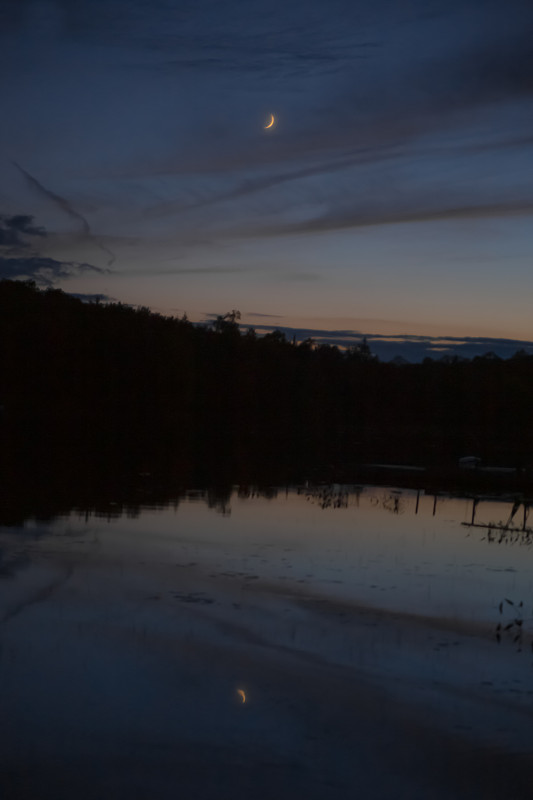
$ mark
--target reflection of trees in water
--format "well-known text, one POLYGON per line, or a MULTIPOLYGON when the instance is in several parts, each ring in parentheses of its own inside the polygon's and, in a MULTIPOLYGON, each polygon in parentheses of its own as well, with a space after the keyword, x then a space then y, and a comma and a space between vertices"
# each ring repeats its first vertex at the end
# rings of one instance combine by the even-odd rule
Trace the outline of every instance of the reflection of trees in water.
MULTIPOLYGON (((346 508, 351 504, 359 509, 360 500, 365 488, 365 485, 350 485, 328 484, 329 485, 307 486, 298 488, 298 493, 305 495, 307 500, 316 503, 322 510, 329 509, 346 508)), ((395 514, 403 514, 407 506, 401 489, 394 489, 382 494, 369 494, 368 501, 372 507, 379 508, 395 514)))
POLYGON ((278 488, 270 486, 264 488, 246 484, 235 486, 217 486, 211 487, 202 493, 202 497, 207 503, 208 507, 225 516, 231 515, 231 499, 235 491, 239 499, 244 500, 258 498, 264 498, 269 500, 277 498, 278 492, 278 488))
POLYGON ((258 497, 271 500, 277 498, 278 494, 278 487, 274 486, 270 486, 262 488, 257 486, 253 486, 246 484, 238 485, 237 494, 240 499, 252 499, 258 497))
POLYGON ((307 501, 317 504, 322 510, 329 509, 348 508, 349 491, 346 489, 335 484, 333 485, 325 485, 312 487, 306 487, 297 491, 300 493, 304 493, 307 501))
POLYGON ((495 638, 499 645, 503 640, 516 646, 517 652, 522 652, 523 647, 529 647, 533 652, 533 632, 532 628, 533 616, 528 616, 526 608, 523 601, 516 602, 508 598, 504 598, 499 604, 499 610, 500 620, 495 627, 495 638))
POLYGON ((533 544, 533 528, 522 529, 505 527, 501 524, 495 525, 490 523, 487 527, 486 535, 482 539, 490 543, 503 544, 516 544, 530 546, 533 544))
POLYGON ((394 490, 389 494, 384 496, 381 500, 381 507, 385 510, 395 514, 403 514, 405 510, 405 503, 400 492, 394 490))
POLYGON ((379 495, 374 495, 370 497, 370 503, 373 507, 382 509, 391 513, 398 514, 403 514, 405 510, 405 504, 401 496, 402 494, 401 490, 391 490, 390 492, 379 495))
POLYGON ((212 487, 207 490, 206 496, 206 500, 208 507, 220 513, 225 516, 231 515, 231 507, 230 503, 232 494, 232 487, 223 486, 225 487, 212 487))
POLYGON ((486 534, 481 538, 492 544, 504 544, 511 545, 516 544, 529 546, 533 545, 533 527, 527 525, 532 502, 528 499, 520 498, 514 498, 509 515, 505 521, 476 522, 476 516, 480 505, 484 501, 480 498, 473 498, 472 505, 472 513, 470 522, 463 522, 462 525, 469 528, 478 528, 484 530, 486 534))

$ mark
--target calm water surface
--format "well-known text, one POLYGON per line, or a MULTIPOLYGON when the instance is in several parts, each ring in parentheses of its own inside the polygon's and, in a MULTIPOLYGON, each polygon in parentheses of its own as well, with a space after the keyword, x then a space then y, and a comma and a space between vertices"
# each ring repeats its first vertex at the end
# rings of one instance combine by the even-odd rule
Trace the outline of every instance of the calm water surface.
MULTIPOLYGON (((533 596, 533 553, 526 510, 510 501, 482 500, 473 508, 473 499, 423 495, 415 491, 373 487, 336 487, 324 489, 291 488, 274 491, 271 497, 235 490, 228 499, 208 502, 208 493, 191 492, 171 507, 143 509, 133 514, 110 504, 108 513, 79 515, 75 512, 46 526, 46 532, 68 549, 100 546, 120 559, 121 553, 139 553, 139 557, 157 558, 170 563, 201 565, 217 575, 285 585, 388 609, 469 620, 495 621, 500 603, 505 597, 529 607, 533 596), (514 511, 509 529, 503 529, 514 511), (475 527, 470 526, 475 509, 475 527)), ((26 536, 44 532, 42 524, 27 522, 26 536)), ((40 539, 43 547, 48 547, 49 536, 40 539)))
POLYGON ((18 800, 93 800, 97 798, 227 798, 351 800, 355 793, 370 800, 492 800, 529 798, 533 745, 533 698, 531 642, 533 559, 526 509, 511 502, 434 497, 391 487, 282 488, 265 494, 235 490, 225 496, 188 491, 173 505, 127 509, 111 502, 98 513, 72 513, 48 522, 30 520, 22 527, 0 528, 0 718, 10 721, 0 729, 0 795, 18 800), (503 632, 499 648, 494 635, 496 621, 515 626, 503 632), (528 635, 516 640, 517 615, 528 635))

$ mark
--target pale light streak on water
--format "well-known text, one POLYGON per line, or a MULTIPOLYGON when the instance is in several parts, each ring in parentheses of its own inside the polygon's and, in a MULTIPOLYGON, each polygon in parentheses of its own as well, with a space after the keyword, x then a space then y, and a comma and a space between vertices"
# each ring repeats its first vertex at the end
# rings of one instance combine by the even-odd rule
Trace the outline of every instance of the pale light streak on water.
MULTIPOLYGON (((235 490, 225 508, 225 514, 210 507, 196 493, 182 500, 177 506, 160 509, 146 508, 135 518, 80 517, 74 514, 53 524, 50 532, 77 540, 88 537, 116 555, 138 551, 165 562, 199 566, 208 570, 210 575, 277 584, 303 592, 313 592, 391 610, 470 621, 495 621, 499 604, 505 597, 530 607, 533 595, 533 548, 518 541, 488 542, 486 528, 464 526, 472 517, 472 499, 427 496, 411 491, 367 486, 356 491, 337 487, 335 496, 342 496, 341 507, 322 507, 324 497, 298 489, 280 490, 272 500, 261 496, 240 497, 235 490)), ((506 523, 513 503, 500 501, 479 502, 476 508, 476 523, 506 523)), ((513 522, 520 528, 522 517, 521 509, 513 522)))

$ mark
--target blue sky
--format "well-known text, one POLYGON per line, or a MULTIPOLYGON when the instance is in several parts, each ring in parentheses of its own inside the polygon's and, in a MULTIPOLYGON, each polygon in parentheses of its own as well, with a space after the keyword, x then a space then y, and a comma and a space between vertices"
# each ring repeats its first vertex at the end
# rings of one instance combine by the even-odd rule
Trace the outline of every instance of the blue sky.
POLYGON ((432 336, 533 338, 530 299, 533 295, 533 48, 533 5, 528 0, 388 1, 309 0, 305 2, 124 0, 0 0, 0 80, 4 110, 0 136, 0 216, 31 215, 46 236, 19 231, 16 243, 0 235, 0 276, 38 278, 75 293, 97 293, 196 320, 239 307, 247 324, 259 324, 265 313, 289 327, 432 336), (263 130, 273 113, 277 124, 263 130))

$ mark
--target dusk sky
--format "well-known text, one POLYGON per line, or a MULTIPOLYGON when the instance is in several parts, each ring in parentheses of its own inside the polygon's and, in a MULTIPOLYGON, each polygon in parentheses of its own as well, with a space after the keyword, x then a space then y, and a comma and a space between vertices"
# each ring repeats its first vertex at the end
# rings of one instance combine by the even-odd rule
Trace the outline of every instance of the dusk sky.
POLYGON ((77 294, 98 294, 196 320, 239 308, 245 323, 397 335, 533 339, 533 3, 529 0, 313 0, 299 1, 219 0, 0 0, 0 75, 3 110, 0 128, 0 277, 33 278, 77 294), (15 215, 33 215, 33 222, 10 219, 15 215))

